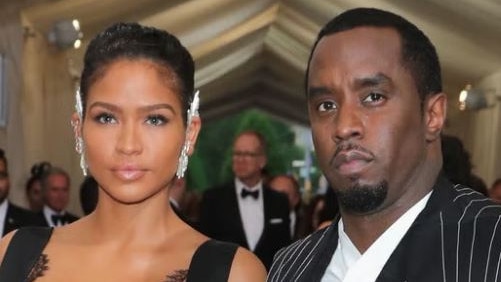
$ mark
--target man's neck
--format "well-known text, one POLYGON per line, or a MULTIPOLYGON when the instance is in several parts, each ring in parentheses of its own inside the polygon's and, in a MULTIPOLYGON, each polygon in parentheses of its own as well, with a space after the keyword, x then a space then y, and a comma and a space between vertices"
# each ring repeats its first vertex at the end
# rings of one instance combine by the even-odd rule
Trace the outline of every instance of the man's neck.
POLYGON ((340 211, 344 224, 344 231, 362 255, 390 226, 405 212, 400 214, 395 213, 384 215, 380 214, 380 213, 368 215, 356 215, 349 213, 344 213, 340 211))
POLYGON ((46 209, 52 212, 57 214, 61 214, 64 213, 64 210, 57 210, 47 205, 45 205, 46 209))
POLYGON ((261 178, 259 177, 255 177, 253 178, 249 178, 243 179, 239 178, 239 179, 247 188, 251 188, 256 186, 261 180, 261 178))
POLYGON ((395 184, 388 189, 398 189, 399 192, 388 193, 388 195, 393 194, 394 198, 392 199, 388 197, 382 205, 373 213, 363 215, 346 212, 340 205, 340 213, 343 220, 345 232, 360 252, 363 253, 399 218, 432 190, 439 176, 442 163, 436 156, 441 158, 441 154, 436 154, 427 151, 428 155, 427 159, 432 161, 424 161, 405 182, 399 184, 395 184))

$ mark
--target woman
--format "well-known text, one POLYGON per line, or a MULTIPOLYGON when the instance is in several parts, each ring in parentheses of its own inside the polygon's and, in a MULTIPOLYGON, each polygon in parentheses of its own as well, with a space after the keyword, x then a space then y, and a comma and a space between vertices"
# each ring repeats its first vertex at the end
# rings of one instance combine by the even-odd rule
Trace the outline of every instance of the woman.
POLYGON ((27 198, 30 210, 34 212, 40 212, 44 206, 44 202, 41 189, 41 181, 43 174, 51 168, 51 164, 48 162, 41 162, 33 165, 31 169, 31 175, 26 184, 26 198, 27 198))
MULTIPOLYGON (((77 96, 77 113, 72 117, 76 138, 76 150, 82 153, 82 168, 93 176, 99 184, 98 205, 93 213, 70 225, 55 229, 48 235, 38 230, 29 234, 19 248, 23 249, 35 237, 48 237, 47 245, 33 247, 41 249, 29 267, 29 278, 37 282, 52 281, 265 281, 265 269, 252 253, 232 245, 213 241, 192 229, 177 217, 166 200, 174 178, 183 176, 188 157, 192 152, 201 123, 197 115, 197 99, 193 97, 194 63, 189 53, 175 37, 163 31, 134 24, 116 24, 100 34, 90 43, 86 52, 80 87, 81 92, 77 96), (220 277, 216 279, 209 278, 219 272, 220 277)), ((9 257, 8 243, 14 238, 11 233, 1 242, 0 256, 9 257)), ((20 260, 13 254, 14 260, 2 262, 2 269, 8 269, 18 265, 20 260)), ((3 272, 0 268, 0 280, 4 281, 3 272)), ((20 256, 20 250, 10 252, 20 256)))

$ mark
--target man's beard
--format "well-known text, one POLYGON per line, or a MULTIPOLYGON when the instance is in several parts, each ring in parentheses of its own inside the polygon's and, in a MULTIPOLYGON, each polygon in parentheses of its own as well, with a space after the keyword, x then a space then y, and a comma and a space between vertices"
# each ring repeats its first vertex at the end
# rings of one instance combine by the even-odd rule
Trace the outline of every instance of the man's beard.
POLYGON ((388 189, 388 183, 385 181, 383 181, 378 184, 374 185, 361 185, 357 184, 347 189, 341 191, 338 189, 334 190, 339 202, 342 209, 345 211, 358 214, 366 214, 376 210, 376 209, 382 205, 387 195, 388 189))

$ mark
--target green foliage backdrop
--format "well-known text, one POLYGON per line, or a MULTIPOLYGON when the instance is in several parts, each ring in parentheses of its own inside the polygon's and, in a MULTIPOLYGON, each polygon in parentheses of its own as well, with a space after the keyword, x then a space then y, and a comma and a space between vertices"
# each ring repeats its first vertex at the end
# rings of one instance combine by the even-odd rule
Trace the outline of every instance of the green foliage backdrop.
POLYGON ((280 173, 287 173, 292 171, 292 161, 298 159, 303 159, 304 155, 304 149, 295 145, 295 134, 290 125, 284 122, 277 120, 262 112, 257 110, 249 110, 239 114, 220 120, 214 122, 203 124, 196 147, 195 152, 190 159, 187 182, 189 188, 201 191, 214 186, 230 181, 233 177, 231 170, 231 151, 234 138, 239 132, 250 129, 258 131, 264 136, 267 141, 268 148, 267 152, 268 156, 268 162, 266 169, 271 176, 280 173))

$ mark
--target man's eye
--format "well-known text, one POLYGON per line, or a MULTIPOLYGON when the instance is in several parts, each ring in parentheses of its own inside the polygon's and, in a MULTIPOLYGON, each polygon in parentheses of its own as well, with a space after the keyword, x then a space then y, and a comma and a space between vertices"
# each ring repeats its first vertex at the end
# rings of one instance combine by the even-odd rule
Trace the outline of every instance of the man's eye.
POLYGON ((165 116, 157 115, 152 115, 147 118, 146 123, 155 126, 159 126, 164 124, 167 122, 167 118, 163 117, 165 116))
POLYGON ((326 101, 321 103, 320 103, 317 108, 318 111, 321 112, 326 112, 331 111, 336 109, 336 106, 334 102, 330 101, 326 101))
POLYGON ((117 122, 114 116, 110 114, 103 113, 96 116, 95 119, 98 123, 105 124, 113 124, 117 123, 117 122))
POLYGON ((363 101, 363 102, 374 103, 372 102, 377 102, 381 101, 385 99, 385 96, 381 94, 373 92, 371 92, 363 101))

